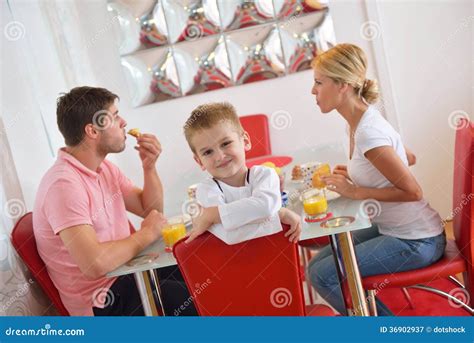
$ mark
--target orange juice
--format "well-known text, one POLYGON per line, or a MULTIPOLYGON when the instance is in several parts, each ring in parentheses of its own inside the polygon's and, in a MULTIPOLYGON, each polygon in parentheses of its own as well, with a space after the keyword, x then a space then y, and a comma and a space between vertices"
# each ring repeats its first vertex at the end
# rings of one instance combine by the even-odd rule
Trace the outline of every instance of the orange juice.
POLYGON ((309 189, 303 193, 303 207, 306 214, 312 219, 314 219, 326 215, 328 207, 326 198, 323 191, 316 189, 309 189))
POLYGON ((315 170, 312 177, 312 184, 314 188, 316 188, 320 189, 326 187, 326 186, 325 182, 321 180, 321 176, 327 176, 331 175, 331 170, 329 164, 325 163, 321 163, 315 170))
POLYGON ((303 204, 304 210, 308 215, 313 216, 324 213, 327 211, 327 202, 325 197, 323 196, 315 196, 315 197, 305 200, 303 204))
POLYGON ((164 242, 165 242, 166 248, 171 249, 175 243, 186 235, 186 228, 182 217, 176 217, 168 219, 168 224, 162 230, 162 234, 164 242))

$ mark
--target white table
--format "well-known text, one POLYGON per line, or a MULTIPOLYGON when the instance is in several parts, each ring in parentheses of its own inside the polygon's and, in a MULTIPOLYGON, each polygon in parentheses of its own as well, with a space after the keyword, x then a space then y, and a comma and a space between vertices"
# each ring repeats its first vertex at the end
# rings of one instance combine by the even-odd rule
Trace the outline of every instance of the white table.
MULTIPOLYGON (((343 296, 346 308, 350 314, 361 316, 369 316, 369 311, 366 296, 363 288, 355 254, 351 232, 371 227, 371 222, 367 215, 362 211, 362 201, 348 199, 343 197, 328 202, 328 211, 333 213, 333 218, 345 216, 353 217, 354 221, 347 225, 335 228, 324 228, 320 225, 325 222, 309 223, 303 221, 302 232, 300 241, 326 236, 329 236, 331 244, 343 296)), ((298 201, 294 201, 292 209, 302 214, 303 219, 305 215, 301 205, 298 201)))
MULTIPOLYGON (((114 277, 131 274, 134 274, 135 279, 146 316, 154 316, 154 309, 158 310, 160 315, 165 315, 159 283, 159 279, 155 269, 161 268, 178 264, 172 252, 165 251, 165 246, 163 241, 161 238, 146 248, 135 257, 135 259, 145 255, 159 255, 151 261, 131 266, 129 266, 127 262, 113 271, 106 274, 106 277, 114 277), (147 280, 150 284, 151 292, 151 298, 147 290, 147 280)), ((187 224, 187 228, 188 230, 191 224, 187 224)))

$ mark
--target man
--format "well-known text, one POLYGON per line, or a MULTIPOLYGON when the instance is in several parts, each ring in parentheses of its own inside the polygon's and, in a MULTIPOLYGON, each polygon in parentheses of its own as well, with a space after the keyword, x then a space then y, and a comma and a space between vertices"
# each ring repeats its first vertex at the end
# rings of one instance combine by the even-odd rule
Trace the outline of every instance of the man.
POLYGON ((59 97, 57 103, 57 123, 67 146, 59 150, 57 161, 48 171, 40 183, 33 213, 33 225, 39 253, 46 265, 50 276, 58 289, 63 303, 71 315, 143 315, 143 310, 133 277, 106 278, 105 274, 126 262, 159 237, 166 220, 163 216, 163 191, 161 182, 156 170, 156 162, 161 152, 161 145, 153 134, 141 134, 137 139, 136 149, 140 155, 144 179, 143 190, 137 187, 113 164, 104 158, 110 153, 119 153, 125 149, 126 134, 125 129, 127 122, 120 116, 116 103, 118 96, 103 88, 78 87, 59 97), (144 218, 139 231, 130 233, 126 210, 144 218))

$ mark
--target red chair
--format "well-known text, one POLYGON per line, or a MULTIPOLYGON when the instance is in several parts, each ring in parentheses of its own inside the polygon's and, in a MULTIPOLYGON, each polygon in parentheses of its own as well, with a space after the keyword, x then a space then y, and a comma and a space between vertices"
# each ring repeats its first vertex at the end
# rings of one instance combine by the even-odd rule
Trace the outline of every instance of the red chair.
POLYGON ((261 164, 265 162, 273 162, 278 167, 282 167, 291 163, 293 159, 288 156, 273 156, 272 153, 270 139, 270 135, 267 116, 263 114, 256 114, 254 115, 243 116, 239 118, 243 128, 249 134, 252 144, 251 150, 246 152, 246 163, 249 168, 255 165, 261 164))
MULTIPOLYGON (((329 236, 324 236, 322 237, 314 238, 301 241, 298 242, 299 248, 299 252, 303 269, 302 276, 306 279, 306 271, 309 265, 312 256, 311 249, 320 249, 324 247, 330 243, 329 236)), ((309 303, 314 305, 317 298, 316 292, 312 286, 310 280, 306 280, 306 288, 308 296, 309 303)))
POLYGON ((335 315, 329 307, 321 305, 305 308, 297 249, 297 245, 289 243, 288 238, 284 237, 285 226, 283 232, 233 245, 228 245, 209 233, 204 234, 188 244, 184 243, 184 239, 178 242, 174 247, 174 253, 189 290, 193 297, 198 313, 203 316, 303 316, 307 313, 318 315, 335 315))
POLYGON ((51 279, 48 273, 45 265, 39 254, 38 254, 36 242, 33 231, 32 217, 32 213, 29 212, 19 219, 12 231, 11 236, 12 244, 21 258, 32 274, 33 278, 36 280, 55 307, 61 316, 70 316, 63 304, 58 291, 51 279))
POLYGON ((380 289, 384 287, 403 287, 423 289, 446 297, 466 309, 469 313, 474 314, 474 273, 473 269, 474 253, 474 200, 472 196, 474 192, 474 175, 474 125, 463 118, 459 124, 456 134, 454 164, 453 207, 453 224, 455 240, 449 240, 443 257, 436 263, 424 268, 397 273, 372 276, 363 278, 363 287, 369 291, 371 309, 375 315, 375 289, 380 289), (447 293, 422 284, 441 278, 448 278, 467 292, 467 304, 447 293), (463 272, 464 286, 452 276, 463 272))

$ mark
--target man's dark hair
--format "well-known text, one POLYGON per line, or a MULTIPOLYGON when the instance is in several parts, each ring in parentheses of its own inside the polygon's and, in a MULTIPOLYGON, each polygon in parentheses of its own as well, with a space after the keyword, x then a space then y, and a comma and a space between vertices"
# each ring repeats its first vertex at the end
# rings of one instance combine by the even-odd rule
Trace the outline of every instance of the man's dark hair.
POLYGON ((106 110, 114 103, 115 99, 120 99, 117 95, 103 88, 83 86, 71 89, 69 93, 61 93, 57 100, 57 121, 58 127, 64 138, 66 146, 77 146, 82 140, 85 133, 84 129, 87 124, 93 123, 97 118, 93 117, 100 111, 106 110))

